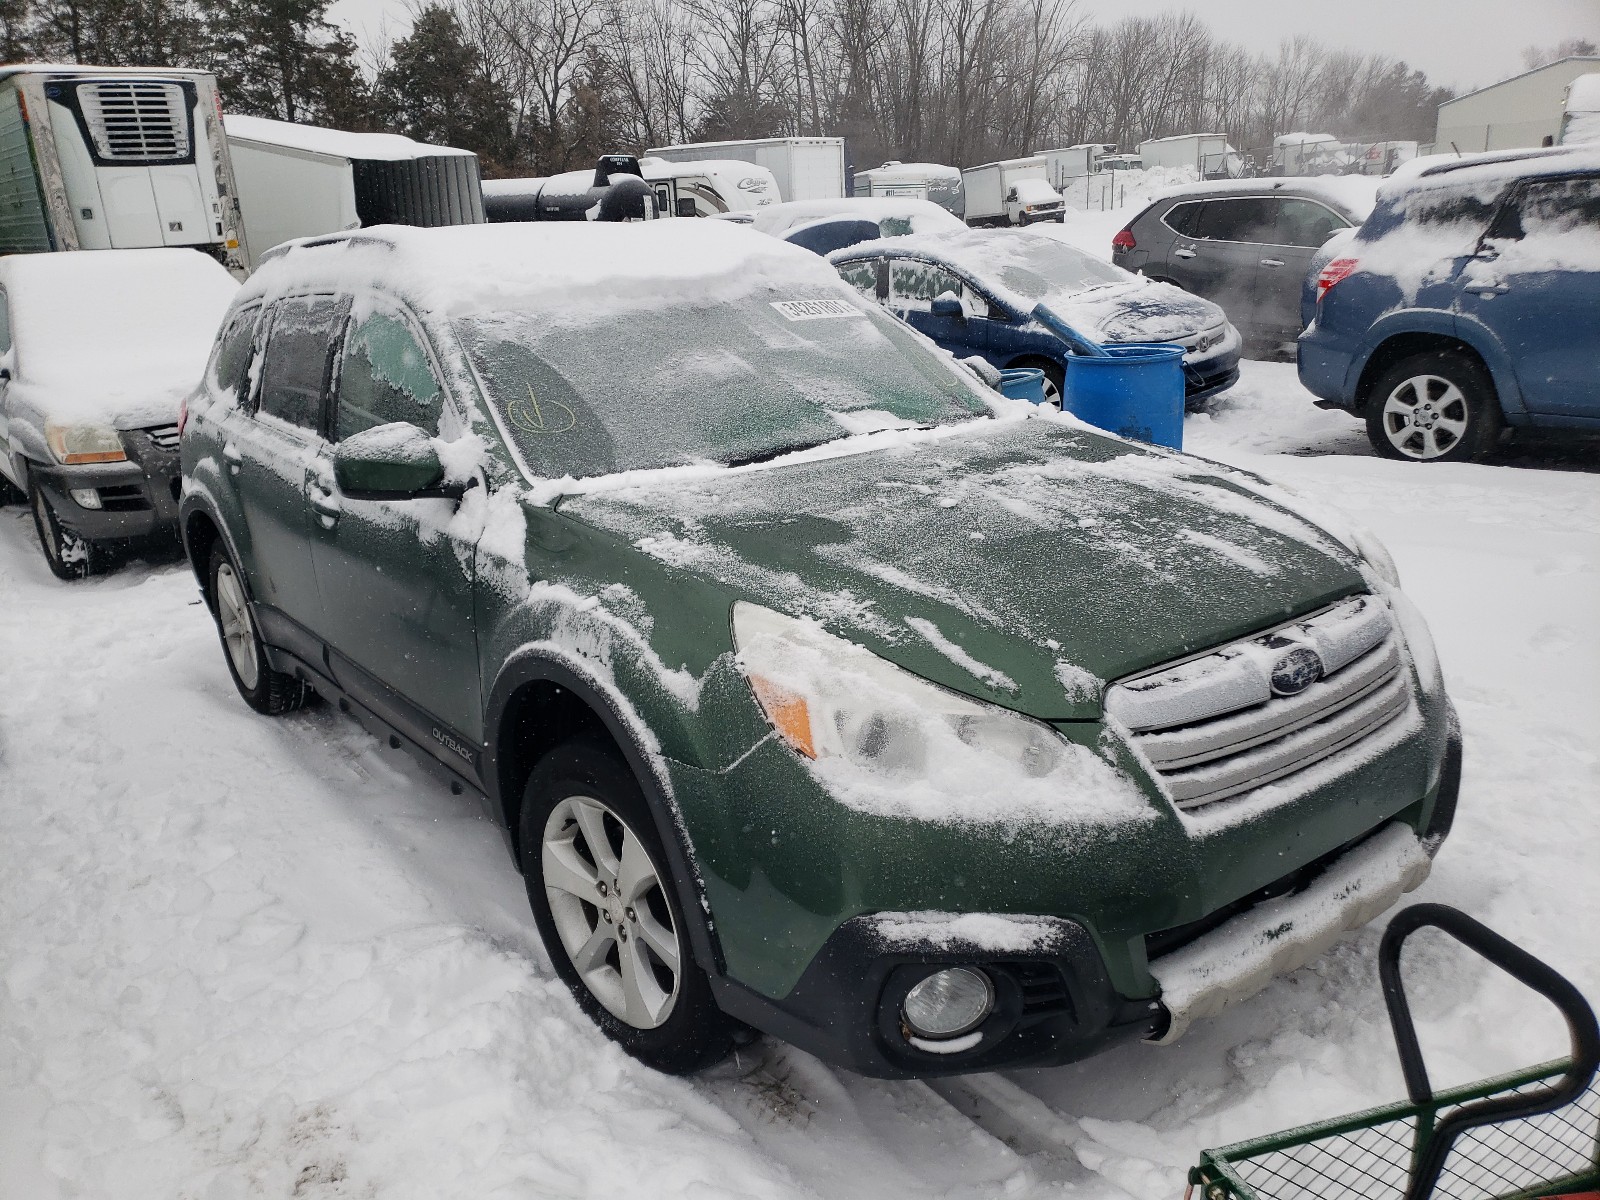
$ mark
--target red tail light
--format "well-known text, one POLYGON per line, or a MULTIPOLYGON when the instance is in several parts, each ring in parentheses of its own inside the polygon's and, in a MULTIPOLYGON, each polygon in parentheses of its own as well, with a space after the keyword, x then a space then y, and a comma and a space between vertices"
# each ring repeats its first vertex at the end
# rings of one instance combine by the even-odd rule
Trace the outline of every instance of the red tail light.
POLYGON ((1319 303, 1330 289, 1353 273, 1359 266, 1358 259, 1345 257, 1332 260, 1323 268, 1318 277, 1316 298, 1319 303))
POLYGON ((185 429, 188 417, 188 409, 187 396, 180 403, 178 414, 177 427, 180 439, 185 429))
POLYGON ((1131 250, 1136 248, 1136 241, 1129 228, 1124 228, 1113 237, 1112 244, 1113 248, 1119 250, 1131 250))

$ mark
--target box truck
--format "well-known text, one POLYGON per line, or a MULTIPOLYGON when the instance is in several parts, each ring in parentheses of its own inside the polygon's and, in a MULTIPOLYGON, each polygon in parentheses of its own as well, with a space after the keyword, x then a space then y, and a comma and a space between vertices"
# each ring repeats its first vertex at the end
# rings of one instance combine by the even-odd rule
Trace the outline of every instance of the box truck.
POLYGON ((844 140, 836 137, 795 137, 684 144, 646 149, 646 156, 677 162, 702 162, 708 160, 738 160, 764 167, 773 174, 781 201, 840 198, 847 195, 844 140))
POLYGON ((1024 225, 1042 221, 1064 221, 1064 200, 1048 182, 1045 158, 1036 156, 996 162, 962 170, 963 187, 965 198, 965 219, 969 225, 1024 225))
POLYGON ((1219 179, 1244 177, 1248 167, 1243 156, 1229 144, 1222 134, 1187 134, 1144 141, 1138 146, 1138 155, 1144 169, 1159 168, 1194 168, 1199 179, 1219 179))
POLYGON ((355 133, 254 117, 228 116, 224 123, 253 265, 268 249, 287 240, 380 224, 436 226, 484 222, 478 156, 468 151, 420 143, 399 135, 355 133))
POLYGON ((964 216, 964 195, 961 172, 958 168, 932 163, 906 163, 890 161, 877 168, 855 172, 853 177, 854 195, 858 197, 909 197, 930 200, 958 217, 964 216))
POLYGON ((247 269, 248 251, 215 80, 210 73, 194 70, 53 65, 0 66, 0 253, 13 253, 182 246, 206 251, 237 273, 247 269))

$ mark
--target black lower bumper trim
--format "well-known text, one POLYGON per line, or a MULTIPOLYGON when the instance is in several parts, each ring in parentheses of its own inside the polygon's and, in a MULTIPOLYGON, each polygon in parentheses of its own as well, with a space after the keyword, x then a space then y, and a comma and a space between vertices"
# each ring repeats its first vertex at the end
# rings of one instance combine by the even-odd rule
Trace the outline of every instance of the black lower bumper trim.
POLYGON ((788 995, 775 1001, 726 978, 716 981, 718 1003, 729 1015, 830 1062, 876 1078, 909 1078, 949 1075, 1008 1068, 1058 1065, 1089 1057, 1119 1043, 1156 1035, 1166 1015, 1155 1000, 1129 1000, 1115 994, 1093 941, 1081 926, 1062 919, 1038 918, 1052 928, 1051 936, 1023 952, 991 950, 955 939, 923 944, 885 941, 872 917, 859 917, 841 924, 788 995), (995 987, 995 1009, 977 1030, 977 1043, 952 1054, 918 1049, 901 1024, 900 1006, 909 989, 934 969, 950 965, 980 966, 995 987))

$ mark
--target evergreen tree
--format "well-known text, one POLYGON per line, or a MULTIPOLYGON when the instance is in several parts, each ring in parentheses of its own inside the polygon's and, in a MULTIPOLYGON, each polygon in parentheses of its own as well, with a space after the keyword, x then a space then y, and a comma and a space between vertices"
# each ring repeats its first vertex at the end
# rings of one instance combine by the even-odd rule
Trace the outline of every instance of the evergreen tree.
MULTIPOLYGON (((205 25, 187 0, 39 0, 28 13, 25 0, 0 1, 0 33, 20 50, 26 13, 28 52, 44 60, 114 66, 135 65, 191 65, 200 55, 205 41, 205 25)), ((13 46, 6 47, 7 58, 11 57, 13 46)))
POLYGON ((387 65, 378 75, 374 89, 376 110, 384 127, 422 141, 472 150, 479 155, 485 175, 502 173, 513 166, 516 158, 510 121, 511 97, 485 73, 477 50, 467 44, 456 16, 447 8, 431 5, 416 16, 410 35, 393 43, 387 65))
POLYGON ((210 35, 207 56, 231 111, 295 122, 362 130, 372 127, 371 95, 357 64, 357 48, 351 35, 326 21, 325 0, 202 0, 210 35))

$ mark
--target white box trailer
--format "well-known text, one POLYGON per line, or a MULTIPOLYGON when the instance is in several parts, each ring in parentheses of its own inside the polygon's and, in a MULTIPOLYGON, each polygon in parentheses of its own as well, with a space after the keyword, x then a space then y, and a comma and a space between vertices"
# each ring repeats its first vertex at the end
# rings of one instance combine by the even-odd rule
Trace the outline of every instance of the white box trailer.
POLYGON ((31 64, 0 67, 0 254, 11 253, 183 246, 207 251, 236 272, 245 269, 248 251, 214 75, 196 70, 31 64))
POLYGON ((1115 144, 1092 143, 1075 145, 1063 148, 1034 150, 1033 156, 1045 158, 1048 180, 1055 189, 1065 193, 1066 181, 1100 173, 1103 169, 1102 160, 1118 151, 1115 144))
POLYGON ((970 225, 1023 225, 1041 221, 1064 219, 1064 201, 1049 183, 1045 158, 1036 156, 1002 161, 964 169, 962 173, 965 202, 965 220, 970 225))
POLYGON ((1220 134, 1187 134, 1143 141, 1137 149, 1142 168, 1193 168, 1200 179, 1236 178, 1244 175, 1246 166, 1243 156, 1220 134))
POLYGON ((751 211, 781 202, 779 187, 774 173, 764 167, 742 159, 719 159, 676 161, 646 156, 638 161, 642 176, 656 190, 658 213, 662 216, 714 216, 722 213, 751 211))
POLYGON ((958 217, 964 215, 964 192, 961 172, 958 168, 934 163, 908 163, 890 161, 877 168, 856 171, 853 177, 854 197, 911 197, 932 201, 958 217))
POLYGON ((782 201, 840 198, 846 196, 844 140, 836 137, 794 137, 684 144, 646 149, 645 156, 680 162, 715 160, 739 160, 762 166, 773 174, 782 201))
POLYGON ((484 214, 477 156, 469 151, 420 143, 399 135, 355 133, 254 117, 228 116, 225 124, 253 266, 268 249, 290 239, 380 224, 434 226, 483 223, 484 214))

